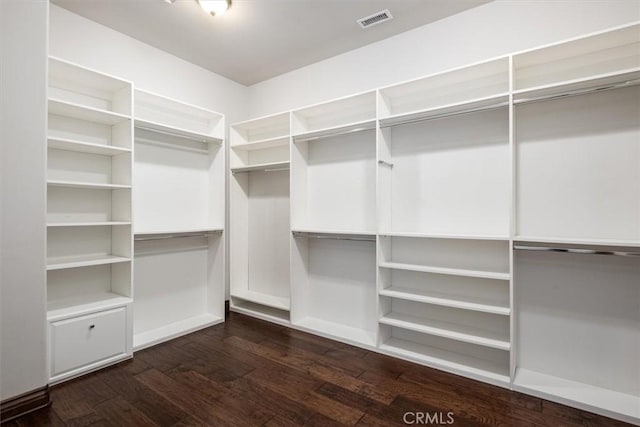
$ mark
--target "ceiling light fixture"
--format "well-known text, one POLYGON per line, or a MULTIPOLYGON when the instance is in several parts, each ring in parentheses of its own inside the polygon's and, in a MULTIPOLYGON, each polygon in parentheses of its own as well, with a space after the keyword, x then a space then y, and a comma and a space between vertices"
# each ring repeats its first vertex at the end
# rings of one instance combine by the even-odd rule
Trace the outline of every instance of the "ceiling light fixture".
POLYGON ((231 0, 196 0, 202 9, 213 16, 217 15, 221 15, 225 13, 231 6, 231 0))

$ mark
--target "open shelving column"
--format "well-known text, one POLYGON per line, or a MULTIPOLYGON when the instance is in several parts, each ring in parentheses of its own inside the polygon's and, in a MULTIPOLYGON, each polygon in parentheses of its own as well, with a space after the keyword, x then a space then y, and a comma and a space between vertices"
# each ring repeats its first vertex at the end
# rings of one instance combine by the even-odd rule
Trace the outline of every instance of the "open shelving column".
POLYGON ((49 325, 49 342, 50 382, 55 383, 132 356, 132 265, 131 196, 132 154, 132 84, 56 58, 49 58, 47 168, 47 315, 49 325))
POLYGON ((517 158, 517 208, 515 272, 518 350, 514 386, 517 390, 633 423, 640 423, 640 255, 640 246, 640 29, 636 24, 614 30, 514 55, 514 94, 517 158))
POLYGON ((290 317, 290 243, 289 238, 290 226, 289 179, 290 149, 290 113, 284 113, 231 125, 230 131, 230 166, 232 174, 230 186, 231 219, 230 266, 230 285, 231 309, 282 324, 288 324, 290 317))
POLYGON ((387 353, 441 369, 504 386, 510 385, 511 321, 510 284, 511 280, 509 238, 510 234, 511 184, 509 122, 509 61, 506 57, 384 88, 379 90, 378 171, 378 212, 379 216, 378 275, 380 306, 380 349, 387 353))
POLYGON ((135 167, 134 171, 135 263, 134 349, 138 350, 217 323, 224 321, 224 264, 225 168, 224 149, 225 127, 223 115, 209 110, 145 91, 135 90, 135 167))
POLYGON ((375 91, 297 110, 292 113, 292 168, 291 172, 292 204, 292 323, 295 327, 335 339, 370 348, 375 347, 377 335, 376 316, 377 297, 375 287, 375 246, 376 218, 375 211, 376 112, 375 91))

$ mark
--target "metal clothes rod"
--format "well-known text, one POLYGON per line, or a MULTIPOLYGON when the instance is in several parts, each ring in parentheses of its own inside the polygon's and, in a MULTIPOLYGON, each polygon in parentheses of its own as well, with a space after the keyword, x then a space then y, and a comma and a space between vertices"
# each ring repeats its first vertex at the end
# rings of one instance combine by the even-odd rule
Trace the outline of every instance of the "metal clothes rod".
POLYGON ((383 160, 378 160, 378 164, 387 166, 391 168, 395 167, 394 166, 394 164, 383 160))
POLYGON ((512 101, 515 105, 538 102, 583 95, 599 92, 635 86, 640 84, 640 79, 635 79, 613 84, 599 86, 556 94, 552 95, 542 95, 538 97, 520 99, 512 101))
POLYGON ((201 237, 209 237, 217 235, 223 233, 220 231, 214 231, 210 232, 202 233, 197 233, 187 234, 189 233, 181 234, 171 234, 159 236, 141 237, 135 237, 134 240, 137 241, 167 240, 170 239, 182 238, 201 237))
POLYGON ((358 241, 375 242, 377 238, 373 237, 369 237, 361 236, 363 237, 355 236, 340 235, 330 234, 318 234, 302 232, 293 232, 294 237, 306 237, 318 239, 346 240, 353 241, 358 241))
POLYGON ((601 250, 593 249, 572 248, 552 247, 521 245, 514 245, 514 249, 521 250, 547 252, 552 252, 567 253, 578 254, 601 255, 613 256, 636 257, 640 257, 640 252, 632 251, 601 250))
POLYGON ((259 169, 245 170, 235 171, 231 170, 233 175, 238 174, 248 173, 255 172, 271 172, 286 171, 290 169, 288 167, 284 167, 282 168, 269 168, 259 169))
POLYGON ((157 133, 169 136, 190 140, 195 142, 206 143, 210 143, 221 144, 222 140, 218 138, 214 137, 208 138, 202 137, 192 136, 185 134, 163 130, 142 125, 134 125, 135 129, 140 129, 148 132, 157 133))
POLYGON ((388 123, 384 123, 384 118, 381 122, 380 127, 385 128, 397 126, 444 118, 465 115, 485 111, 490 111, 503 108, 508 106, 510 102, 501 102, 501 103, 469 109, 466 109, 462 111, 456 111, 432 115, 428 115, 424 117, 409 118, 405 120, 393 121, 388 123))
POLYGON ((318 135, 313 135, 306 137, 303 135, 297 137, 293 137, 293 142, 308 142, 316 140, 338 136, 370 130, 375 130, 375 121, 372 125, 359 127, 345 130, 327 131, 326 133, 322 133, 318 135))

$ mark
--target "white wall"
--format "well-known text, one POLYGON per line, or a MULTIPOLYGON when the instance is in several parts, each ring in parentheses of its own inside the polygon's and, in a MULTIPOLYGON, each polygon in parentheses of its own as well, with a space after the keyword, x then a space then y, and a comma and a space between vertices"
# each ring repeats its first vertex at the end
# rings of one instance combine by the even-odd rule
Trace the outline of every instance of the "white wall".
MULTIPOLYGON (((50 55, 58 57, 119 77, 133 81, 136 87, 224 113, 228 124, 247 119, 249 91, 247 87, 237 83, 123 34, 51 4, 50 19, 50 55)), ((226 268, 226 286, 228 298, 228 268, 226 268)), ((229 241, 227 237, 227 254, 229 241)))
POLYGON ((640 0, 498 0, 436 22, 276 77, 250 87, 250 117, 256 117, 364 91, 483 60, 627 23, 640 19, 640 0))
POLYGON ((46 87, 46 61, 48 0, 0 0, 0 38, 1 42, 0 89, 0 265, 0 401, 46 386, 48 380, 46 350, 45 235, 46 87))

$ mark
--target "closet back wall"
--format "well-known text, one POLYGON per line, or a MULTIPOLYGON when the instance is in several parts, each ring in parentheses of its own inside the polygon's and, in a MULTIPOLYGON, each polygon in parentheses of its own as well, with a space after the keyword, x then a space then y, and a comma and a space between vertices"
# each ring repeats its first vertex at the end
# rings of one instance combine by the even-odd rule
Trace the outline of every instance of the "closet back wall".
MULTIPOLYGON (((356 93, 362 92, 485 60, 491 58, 628 23, 640 19, 640 2, 636 0, 596 0, 586 1, 564 0, 549 1, 529 0, 497 0, 433 23, 276 77, 250 87, 250 118, 298 108, 356 93)), ((393 1, 389 7, 393 14, 393 1)))
MULTIPOLYGON (((136 88, 166 96, 225 114, 227 123, 232 123, 245 119, 248 111, 248 88, 109 28, 77 15, 55 5, 51 5, 50 18, 50 55, 129 80, 134 82, 136 88)), ((136 271, 136 282, 144 281, 144 277, 156 277, 143 271, 136 271)), ((134 217, 137 210, 134 205, 134 217)), ((136 283, 141 287, 145 283, 136 283)), ((225 287, 228 293, 228 283, 225 287)))

